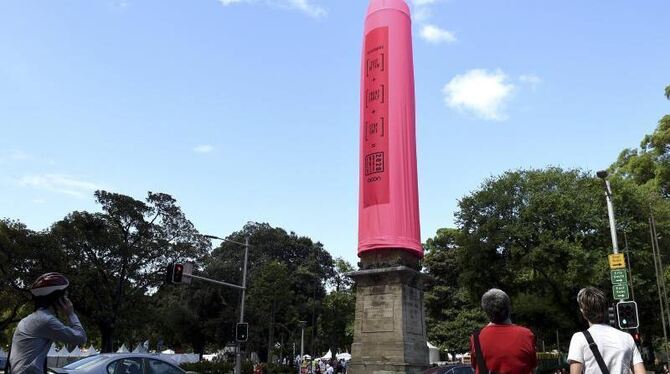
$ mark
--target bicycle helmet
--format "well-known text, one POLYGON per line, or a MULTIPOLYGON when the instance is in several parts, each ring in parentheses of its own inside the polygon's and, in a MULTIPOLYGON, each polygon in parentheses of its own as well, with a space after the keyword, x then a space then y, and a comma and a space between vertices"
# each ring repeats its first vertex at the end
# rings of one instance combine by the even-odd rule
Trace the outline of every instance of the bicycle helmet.
POLYGON ((69 282, 67 278, 63 275, 59 273, 55 272, 49 272, 51 273, 46 273, 38 277, 30 287, 30 291, 34 296, 38 297, 42 297, 47 296, 57 291, 61 291, 65 290, 69 286, 69 282))

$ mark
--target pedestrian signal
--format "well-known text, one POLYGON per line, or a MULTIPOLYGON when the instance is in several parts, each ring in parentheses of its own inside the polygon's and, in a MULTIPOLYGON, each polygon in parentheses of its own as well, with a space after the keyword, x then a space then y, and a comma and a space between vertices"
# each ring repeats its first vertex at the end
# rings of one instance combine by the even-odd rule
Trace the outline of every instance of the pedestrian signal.
POLYGON ((237 323, 236 328, 236 340, 239 342, 246 342, 248 339, 248 323, 237 323))
POLYGON ((636 302, 632 301, 623 301, 616 304, 617 307, 616 310, 618 318, 618 324, 621 329, 635 329, 639 327, 639 323, 637 306, 636 302))

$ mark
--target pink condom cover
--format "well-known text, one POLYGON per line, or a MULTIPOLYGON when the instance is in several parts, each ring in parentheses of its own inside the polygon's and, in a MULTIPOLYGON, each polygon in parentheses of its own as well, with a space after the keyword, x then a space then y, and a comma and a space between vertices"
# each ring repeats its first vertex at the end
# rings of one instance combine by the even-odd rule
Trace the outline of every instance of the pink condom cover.
POLYGON ((362 54, 360 144, 359 234, 358 254, 368 251, 398 248, 407 250, 419 257, 423 257, 420 234, 416 156, 415 119, 415 103, 410 11, 404 0, 371 0, 365 22, 364 44, 362 54))

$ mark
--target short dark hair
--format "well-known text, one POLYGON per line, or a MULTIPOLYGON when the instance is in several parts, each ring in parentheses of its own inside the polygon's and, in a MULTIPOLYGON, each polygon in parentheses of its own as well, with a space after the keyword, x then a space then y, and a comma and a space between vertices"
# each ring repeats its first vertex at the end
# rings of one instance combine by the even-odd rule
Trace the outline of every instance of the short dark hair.
POLYGON ((578 304, 585 319, 594 324, 605 322, 605 312, 607 308, 607 301, 604 292, 594 287, 587 287, 581 289, 578 294, 577 299, 578 304))
POLYGON ((33 296, 33 300, 35 304, 35 311, 42 308, 46 308, 50 307, 56 303, 56 301, 65 296, 66 296, 66 290, 58 290, 44 296, 33 296))
POLYGON ((504 323, 510 318, 511 312, 511 301, 508 295, 503 291, 497 288, 493 288, 489 290, 482 296, 481 303, 482 308, 487 315, 490 321, 494 323, 504 323))

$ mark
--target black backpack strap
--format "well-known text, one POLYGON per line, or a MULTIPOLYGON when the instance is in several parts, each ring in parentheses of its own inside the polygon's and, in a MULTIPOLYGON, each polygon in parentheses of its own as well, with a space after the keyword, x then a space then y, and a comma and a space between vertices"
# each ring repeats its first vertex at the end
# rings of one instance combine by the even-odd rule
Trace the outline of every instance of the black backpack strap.
POLYGON ((484 358, 479 339, 479 335, 481 330, 475 330, 473 333, 473 340, 475 349, 475 353, 477 362, 477 371, 481 374, 488 374, 489 372, 484 358))
POLYGON ((603 374, 609 374, 609 371, 600 353, 598 348, 591 335, 586 329, 583 333, 595 358, 603 374))

